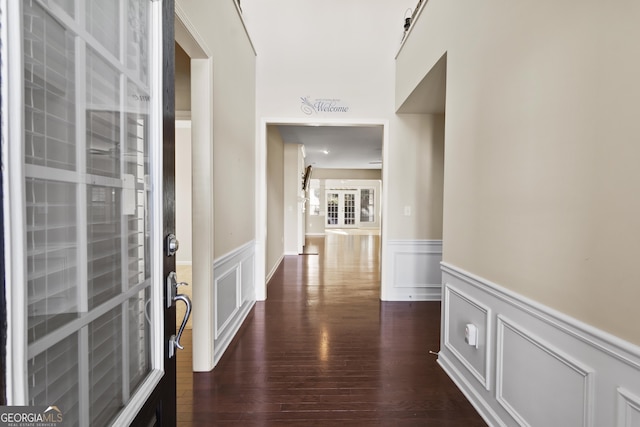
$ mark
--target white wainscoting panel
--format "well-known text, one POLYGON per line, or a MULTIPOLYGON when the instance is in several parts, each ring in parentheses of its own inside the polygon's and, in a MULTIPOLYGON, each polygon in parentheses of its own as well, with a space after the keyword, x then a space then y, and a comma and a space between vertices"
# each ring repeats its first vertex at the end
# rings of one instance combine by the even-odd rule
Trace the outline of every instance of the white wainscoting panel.
POLYGON ((640 398, 623 388, 618 388, 618 420, 617 427, 635 427, 640 426, 640 398))
POLYGON ((592 327, 523 296, 447 263, 442 263, 443 293, 441 345, 438 362, 466 396, 490 426, 574 426, 589 427, 614 426, 623 427, 640 426, 640 347, 592 327), (471 322, 479 326, 480 350, 484 343, 486 349, 477 353, 465 346, 463 325, 471 322), (482 355, 487 358, 484 365, 482 355))
POLYGON ((238 285, 240 277, 240 266, 238 265, 214 279, 216 309, 215 338, 217 339, 224 330, 239 308, 238 299, 239 289, 238 285))
POLYGON ((387 291, 384 299, 389 301, 440 300, 442 293, 442 284, 440 266, 442 259, 442 240, 389 240, 386 245, 390 264, 386 270, 387 291))
POLYGON ((592 393, 591 388, 592 372, 554 346, 536 337, 532 332, 519 327, 500 315, 498 316, 497 335, 496 392, 497 400, 520 425, 542 426, 551 425, 559 425, 570 427, 591 426, 592 393))
POLYGON ((214 325, 214 367, 230 343, 255 303, 254 272, 255 242, 250 242, 216 260, 213 265, 214 273, 214 294, 215 298, 214 305, 215 312, 213 317, 214 325))
POLYGON ((475 299, 448 285, 444 289, 443 303, 446 312, 452 314, 443 319, 443 336, 444 344, 487 390, 491 389, 489 379, 491 342, 487 341, 492 337, 486 332, 490 330, 491 314, 490 309, 475 299), (468 323, 477 326, 478 342, 477 347, 468 345, 465 339, 465 329, 468 323))
POLYGON ((255 293, 255 271, 254 273, 255 266, 255 254, 253 253, 248 257, 243 259, 241 263, 241 286, 240 303, 241 305, 247 302, 253 302, 256 300, 255 293))

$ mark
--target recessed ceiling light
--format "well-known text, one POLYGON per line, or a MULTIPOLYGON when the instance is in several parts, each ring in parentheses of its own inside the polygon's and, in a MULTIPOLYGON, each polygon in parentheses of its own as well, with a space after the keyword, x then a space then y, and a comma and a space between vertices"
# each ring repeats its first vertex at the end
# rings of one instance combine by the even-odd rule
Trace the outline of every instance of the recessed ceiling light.
POLYGON ((325 155, 329 154, 329 150, 325 149, 321 151, 323 152, 322 153, 326 154, 325 155))

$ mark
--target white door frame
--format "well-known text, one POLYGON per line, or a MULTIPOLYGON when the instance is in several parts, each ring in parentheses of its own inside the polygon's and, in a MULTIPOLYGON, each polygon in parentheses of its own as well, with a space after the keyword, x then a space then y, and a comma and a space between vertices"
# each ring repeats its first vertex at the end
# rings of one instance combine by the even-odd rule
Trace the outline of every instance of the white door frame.
POLYGON ((211 371, 214 367, 214 322, 215 310, 213 286, 214 232, 214 214, 213 181, 213 126, 211 118, 213 114, 213 58, 210 50, 178 3, 175 3, 175 39, 191 59, 191 117, 192 161, 192 229, 198 231, 192 234, 192 273, 193 317, 192 323, 193 345, 193 357, 192 366, 194 371, 211 371))
MULTIPOLYGON (((255 206, 256 212, 255 216, 256 240, 255 263, 255 288, 256 300, 263 301, 267 299, 266 274, 266 247, 267 225, 267 126, 272 125, 345 126, 383 126, 382 171, 382 196, 381 200, 382 206, 381 241, 381 271, 385 269, 386 263, 386 252, 384 248, 387 240, 384 231, 386 227, 388 205, 387 201, 388 193, 385 188, 388 178, 388 167, 386 167, 389 153, 389 119, 341 119, 321 118, 311 121, 306 118, 261 118, 256 130, 256 157, 255 206)), ((387 285, 384 279, 385 275, 381 273, 381 298, 385 293, 387 285)))

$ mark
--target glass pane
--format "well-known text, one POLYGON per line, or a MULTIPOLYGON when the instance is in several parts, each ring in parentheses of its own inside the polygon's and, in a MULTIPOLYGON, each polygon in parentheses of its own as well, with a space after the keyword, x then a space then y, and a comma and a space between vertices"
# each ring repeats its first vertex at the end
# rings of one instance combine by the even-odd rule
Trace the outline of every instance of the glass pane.
POLYGON ((73 0, 50 0, 57 4, 68 14, 72 17, 74 16, 74 6, 75 1, 73 0))
POLYGON ((128 82, 127 89, 127 111, 125 124, 126 128, 125 169, 125 173, 133 175, 136 183, 144 184, 145 180, 145 176, 149 174, 148 154, 149 150, 149 138, 148 117, 150 98, 149 94, 131 82, 128 82))
POLYGON ((120 57, 119 53, 120 39, 119 34, 120 30, 119 7, 120 1, 99 1, 95 0, 93 1, 85 1, 86 5, 86 28, 91 35, 106 49, 117 58, 120 57))
POLYGON ((148 287, 146 290, 139 292, 136 297, 129 299, 129 331, 129 369, 130 375, 129 382, 131 390, 135 390, 150 371, 150 334, 147 327, 147 323, 149 316, 150 289, 148 287))
POLYGON ((87 230, 88 240, 87 254, 88 272, 88 303, 89 309, 94 308, 120 293, 122 280, 121 265, 122 260, 121 253, 121 239, 120 190, 107 187, 89 186, 87 198, 87 230))
POLYGON ((90 426, 106 426, 122 407, 122 314, 121 307, 117 306, 114 310, 105 314, 88 325, 89 349, 89 404, 90 426))
POLYGON ((339 197, 339 193, 327 193, 327 211, 326 215, 327 221, 327 225, 334 225, 338 224, 338 217, 339 197))
POLYGON ((361 197, 360 210, 360 222, 375 222, 374 211, 375 213, 374 204, 374 189, 362 189, 360 193, 361 197))
POLYGON ((314 215, 315 216, 319 215, 320 211, 320 189, 316 188, 311 188, 310 193, 310 215, 314 215))
POLYGON ((87 172, 93 174, 112 177, 119 177, 120 167, 119 154, 120 126, 120 115, 118 112, 106 111, 87 111, 87 172))
POLYGON ((26 240, 28 336, 28 342, 33 342, 75 318, 77 310, 77 294, 76 207, 76 194, 75 185, 37 179, 27 179, 25 183, 27 236, 26 240))
POLYGON ((141 83, 147 86, 149 81, 149 47, 150 11, 150 2, 147 0, 129 0, 128 13, 127 42, 126 51, 126 64, 129 71, 139 79, 141 83))
POLYGON ((35 357, 28 361, 29 406, 45 406, 56 405, 64 414, 64 426, 79 426, 79 396, 78 335, 74 334, 55 344, 35 357))
POLYGON ((119 101, 120 97, 119 83, 120 77, 117 69, 95 51, 89 48, 86 55, 87 67, 86 75, 87 83, 87 102, 90 104, 92 109, 99 109, 109 111, 120 111, 119 101))
POLYGON ((87 101, 90 106, 86 113, 87 127, 87 173, 117 178, 120 178, 120 142, 121 138, 120 111, 120 74, 94 51, 88 49, 87 56, 87 101))
POLYGON ((134 198, 133 203, 135 204, 134 209, 135 214, 127 216, 127 225, 128 229, 127 242, 127 251, 128 285, 132 287, 150 278, 150 264, 149 239, 146 212, 146 195, 144 191, 133 191, 132 194, 134 198))
POLYGON ((24 168, 26 269, 27 352, 36 355, 27 361, 30 404, 59 406, 65 417, 65 425, 108 425, 152 370, 150 310, 153 242, 151 218, 150 111, 150 2, 146 0, 109 1, 83 0, 84 11, 74 22, 86 24, 90 37, 64 26, 77 5, 75 0, 23 0, 24 39, 25 133, 25 164, 43 166, 24 168), (86 69, 86 74, 78 77, 75 73, 77 63, 86 69))
POLYGON ((26 0, 24 4, 24 43, 25 163, 70 170, 75 169, 76 160, 75 145, 75 52, 73 35, 49 15, 33 0, 26 0))
POLYGON ((345 225, 355 225, 355 194, 349 193, 344 193, 344 221, 345 225))
POLYGON ((127 229, 129 285, 133 286, 150 278, 150 258, 148 212, 146 184, 149 173, 149 123, 148 119, 149 97, 140 99, 141 90, 130 81, 128 85, 126 124, 126 139, 124 161, 124 169, 130 183, 125 190, 124 198, 127 229))

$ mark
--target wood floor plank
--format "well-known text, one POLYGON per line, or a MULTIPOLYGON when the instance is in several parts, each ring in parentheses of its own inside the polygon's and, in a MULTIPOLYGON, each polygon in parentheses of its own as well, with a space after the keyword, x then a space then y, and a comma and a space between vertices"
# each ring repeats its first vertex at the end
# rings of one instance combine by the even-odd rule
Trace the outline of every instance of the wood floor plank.
POLYGON ((326 238, 314 238, 307 241, 318 255, 286 256, 269 283, 267 301, 257 303, 214 371, 207 373, 191 373, 191 330, 186 330, 183 342, 187 350, 178 353, 178 426, 214 426, 406 426, 465 427, 486 426, 482 419, 437 364, 436 359, 429 351, 438 351, 440 328, 440 304, 436 302, 380 302, 379 236, 327 234, 326 238))

